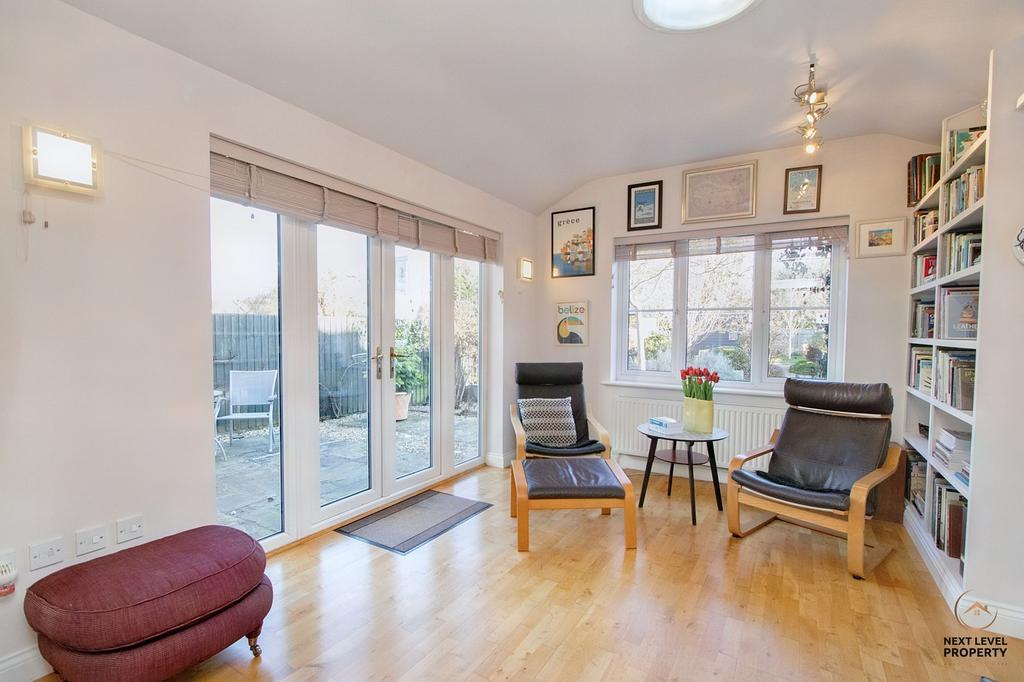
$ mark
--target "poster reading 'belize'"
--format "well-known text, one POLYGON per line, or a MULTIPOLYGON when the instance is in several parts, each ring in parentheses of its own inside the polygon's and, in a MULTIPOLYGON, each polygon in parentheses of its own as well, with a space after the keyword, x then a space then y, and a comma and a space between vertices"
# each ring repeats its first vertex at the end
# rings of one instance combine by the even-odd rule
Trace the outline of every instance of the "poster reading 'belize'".
POLYGON ((587 345, 589 336, 588 317, 588 301, 557 303, 556 327, 557 341, 560 345, 587 345))

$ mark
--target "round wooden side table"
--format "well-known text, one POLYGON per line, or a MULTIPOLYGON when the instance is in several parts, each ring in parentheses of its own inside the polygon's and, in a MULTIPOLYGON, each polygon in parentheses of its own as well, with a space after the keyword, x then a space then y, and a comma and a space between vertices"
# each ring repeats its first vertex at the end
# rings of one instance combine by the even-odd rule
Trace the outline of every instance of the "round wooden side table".
POLYGON ((691 511, 691 523, 696 526, 696 511, 693 466, 706 464, 710 466, 718 510, 723 510, 717 467, 714 450, 714 443, 726 439, 729 434, 724 429, 716 428, 711 433, 699 433, 684 431, 668 435, 646 424, 642 424, 636 427, 639 432, 650 439, 649 451, 639 503, 639 507, 643 507, 654 460, 659 459, 670 463, 670 473, 667 492, 670 496, 675 463, 688 465, 691 511), (706 443, 707 454, 692 451, 694 443, 706 443), (658 450, 659 441, 671 441, 671 450, 658 450), (686 453, 679 452, 677 447, 680 442, 686 443, 686 453))

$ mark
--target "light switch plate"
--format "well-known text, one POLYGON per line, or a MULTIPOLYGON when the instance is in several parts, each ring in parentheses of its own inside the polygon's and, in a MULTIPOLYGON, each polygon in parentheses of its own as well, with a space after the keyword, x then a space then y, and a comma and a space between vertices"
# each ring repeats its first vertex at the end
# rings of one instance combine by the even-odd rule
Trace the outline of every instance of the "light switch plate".
POLYGON ((75 535, 76 539, 76 556, 82 556, 103 549, 107 547, 107 530, 106 526, 101 525, 77 531, 75 535))
POLYGON ((116 542, 119 544, 140 538, 144 536, 144 521, 142 515, 139 515, 118 520, 116 526, 116 542))
POLYGON ((30 554, 30 570, 36 570, 62 562, 65 558, 64 541, 64 537, 55 537, 29 546, 30 554))

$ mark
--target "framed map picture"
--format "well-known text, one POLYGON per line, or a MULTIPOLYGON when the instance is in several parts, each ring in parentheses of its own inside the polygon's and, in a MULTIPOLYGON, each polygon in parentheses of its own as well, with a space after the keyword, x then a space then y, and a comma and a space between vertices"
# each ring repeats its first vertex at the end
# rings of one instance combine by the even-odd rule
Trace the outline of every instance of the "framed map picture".
POLYGON ((551 244, 552 278, 584 276, 593 276, 595 272, 595 207, 588 207, 579 209, 551 212, 551 244))
POLYGON ((822 165, 786 169, 785 176, 784 214, 791 214, 816 212, 820 210, 822 165))
POLYGON ((588 302, 583 300, 578 302, 557 303, 556 326, 556 337, 558 345, 587 345, 589 339, 588 302))
POLYGON ((662 181, 651 182, 629 185, 627 189, 628 210, 627 223, 627 231, 654 229, 660 228, 662 220, 661 199, 662 181))
POLYGON ((729 166, 689 170, 683 172, 683 196, 682 223, 692 223, 755 217, 756 207, 756 183, 757 161, 748 162, 729 166))
POLYGON ((857 258, 903 255, 906 249, 907 220, 905 217, 882 220, 859 222, 856 229, 857 258))

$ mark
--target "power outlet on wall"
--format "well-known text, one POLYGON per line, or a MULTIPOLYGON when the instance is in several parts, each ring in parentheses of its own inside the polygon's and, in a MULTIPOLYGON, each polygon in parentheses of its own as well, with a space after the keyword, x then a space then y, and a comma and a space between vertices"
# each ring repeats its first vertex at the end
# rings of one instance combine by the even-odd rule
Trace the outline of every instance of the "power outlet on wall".
POLYGON ((76 556, 82 556, 106 548, 107 544, 107 528, 104 526, 95 526, 95 527, 84 529, 76 532, 76 556))
POLYGON ((144 522, 142 514, 117 521, 116 528, 116 542, 119 544, 140 538, 144 536, 144 522))
POLYGON ((29 546, 30 552, 30 557, 29 568, 34 571, 64 561, 65 555, 63 537, 55 537, 29 546))

